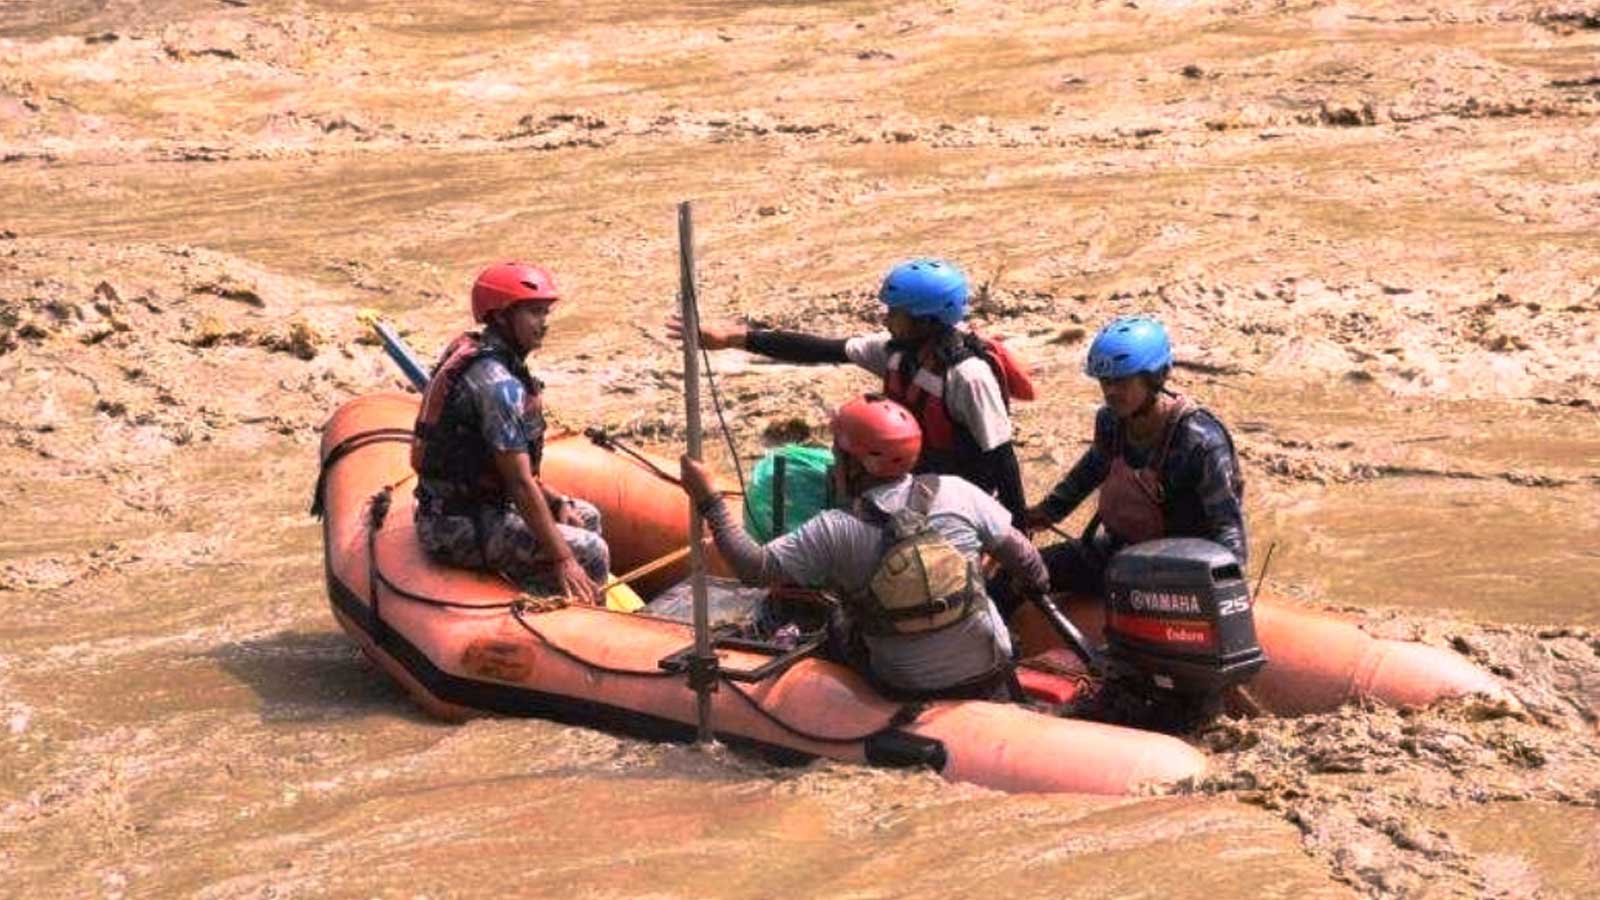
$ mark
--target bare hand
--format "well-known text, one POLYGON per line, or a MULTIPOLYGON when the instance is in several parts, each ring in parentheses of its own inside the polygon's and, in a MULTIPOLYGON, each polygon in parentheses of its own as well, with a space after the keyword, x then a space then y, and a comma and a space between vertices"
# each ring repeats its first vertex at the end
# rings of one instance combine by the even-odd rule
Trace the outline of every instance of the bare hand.
MULTIPOLYGON (((739 325, 728 323, 712 323, 700 322, 700 343, 706 350, 717 350, 743 347, 747 329, 739 325)), ((666 325, 668 336, 672 341, 681 342, 684 335, 681 315, 673 314, 667 320, 666 325)))
POLYGON ((1034 531, 1050 527, 1055 524, 1056 519, 1047 513, 1042 505, 1034 505, 1026 508, 1023 517, 1023 528, 1030 533, 1034 531))
POLYGON ((704 464, 685 454, 680 457, 680 475, 684 489, 698 504, 716 495, 712 476, 704 464))
POLYGON ((598 588, 574 557, 567 556, 557 564, 557 578, 563 594, 585 604, 597 604, 598 588))
POLYGON ((556 521, 560 524, 578 528, 584 527, 584 521, 575 504, 564 498, 555 505, 556 521))

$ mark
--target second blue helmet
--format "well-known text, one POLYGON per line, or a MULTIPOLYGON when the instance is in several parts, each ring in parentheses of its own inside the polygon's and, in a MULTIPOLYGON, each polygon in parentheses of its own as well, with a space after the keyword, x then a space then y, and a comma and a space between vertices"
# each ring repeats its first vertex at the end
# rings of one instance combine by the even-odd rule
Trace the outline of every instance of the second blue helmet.
POLYGON ((930 258, 919 258, 900 263, 893 267, 884 279, 878 294, 879 300, 892 309, 901 309, 914 316, 935 318, 952 327, 965 318, 969 295, 968 278, 959 267, 945 260, 930 258))
POLYGON ((1091 344, 1085 366, 1085 374, 1097 379, 1116 379, 1143 373, 1160 373, 1171 367, 1173 359, 1171 345, 1165 328, 1158 320, 1145 316, 1124 316, 1113 320, 1101 329, 1091 344))

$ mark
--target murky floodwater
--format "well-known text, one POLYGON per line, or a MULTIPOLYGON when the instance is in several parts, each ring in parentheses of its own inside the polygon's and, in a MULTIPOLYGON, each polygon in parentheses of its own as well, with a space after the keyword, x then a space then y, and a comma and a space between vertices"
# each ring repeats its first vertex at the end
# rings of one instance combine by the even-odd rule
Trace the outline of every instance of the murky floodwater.
MULTIPOLYGON (((1302 9, 1273 4, 685 4, 644 12, 637 5, 311 2, 0 3, 0 555, 0 896, 664 896, 1588 896, 1600 892, 1600 762, 1594 756, 1600 531, 1596 252, 1594 72, 1600 34, 1522 4, 1454 4, 1425 22, 1407 5, 1302 9), (1247 465, 1256 567, 1274 542, 1273 588, 1349 615, 1402 613, 1503 675, 1534 712, 1526 723, 1483 710, 1255 723, 1206 738, 1221 780, 1190 796, 1113 799, 1001 796, 921 775, 826 765, 792 768, 530 720, 435 724, 358 654, 326 609, 319 527, 308 517, 317 425, 340 399, 395 383, 375 347, 356 342, 355 309, 384 308, 429 355, 461 324, 463 280, 486 259, 532 255, 555 266, 571 294, 540 361, 563 419, 607 426, 666 453, 678 445, 677 359, 656 328, 676 289, 672 203, 695 198, 706 312, 842 334, 871 318, 873 280, 888 260, 918 252, 952 255, 993 288, 983 327, 1011 335, 1035 367, 1045 400, 1016 409, 1029 492, 1043 492, 1083 447, 1096 393, 1078 374, 1085 330, 1114 312, 1155 311, 1172 324, 1186 362, 1177 379, 1232 423, 1247 465)), ((763 366, 727 353, 715 359, 743 453, 774 420, 819 422, 827 403, 869 384, 859 373, 763 366)))

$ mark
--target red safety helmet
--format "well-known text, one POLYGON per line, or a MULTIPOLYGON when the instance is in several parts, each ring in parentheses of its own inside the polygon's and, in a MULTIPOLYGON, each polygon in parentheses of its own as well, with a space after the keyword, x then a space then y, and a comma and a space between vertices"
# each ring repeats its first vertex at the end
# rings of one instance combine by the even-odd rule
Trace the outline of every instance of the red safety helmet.
POLYGON ((922 444, 922 429, 912 414, 902 405, 879 394, 868 394, 851 400, 839 408, 831 423, 835 448, 858 461, 867 472, 879 478, 893 478, 910 472, 917 462, 922 444))
POLYGON ((506 262, 489 266, 478 275, 471 293, 472 314, 476 322, 484 323, 491 313, 508 308, 525 301, 535 300, 553 303, 561 298, 551 272, 539 266, 518 262, 506 262))

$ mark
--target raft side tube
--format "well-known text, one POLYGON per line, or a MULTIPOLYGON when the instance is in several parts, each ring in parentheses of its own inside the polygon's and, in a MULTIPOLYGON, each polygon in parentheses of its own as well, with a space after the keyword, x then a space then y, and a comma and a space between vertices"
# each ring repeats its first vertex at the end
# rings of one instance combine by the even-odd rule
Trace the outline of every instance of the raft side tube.
MULTIPOLYGON (((1287 716, 1327 712, 1353 702, 1377 702, 1403 708, 1423 707, 1445 699, 1479 694, 1515 704, 1515 699, 1494 676, 1451 651, 1419 643, 1375 638, 1353 623, 1324 613, 1296 608, 1281 598, 1264 597, 1257 600, 1254 609, 1257 638, 1269 661, 1246 686, 1251 698, 1268 713, 1287 716)), ((1018 632, 1025 657, 1063 645, 1037 610, 1029 604, 1018 611, 1011 623, 1018 632)), ((1070 618, 1088 635, 1102 636, 1104 624, 1102 604, 1095 598, 1072 596, 1057 601, 1070 618)))
MULTIPOLYGON (((516 595, 510 585, 489 576, 443 568, 432 563, 414 542, 411 492, 396 489, 388 515, 374 540, 367 541, 367 500, 383 486, 407 481, 409 446, 397 440, 368 444, 336 463, 325 483, 327 584, 336 618, 366 652, 430 712, 455 719, 479 709, 607 726, 643 722, 692 734, 696 698, 681 676, 660 676, 657 661, 689 643, 691 630, 681 623, 587 607, 568 607, 547 612, 444 609, 416 598, 429 596, 457 602, 504 602, 516 595), (369 578, 368 549, 376 550, 384 580, 369 578), (374 596, 382 617, 371 614, 374 596)), ((915 716, 872 691, 857 673, 831 662, 807 658, 771 680, 746 687, 723 683, 714 696, 714 722, 724 739, 851 761, 865 760, 864 740, 898 724, 905 734, 940 744, 946 777, 1008 790, 1126 793, 1151 783, 1171 783, 1204 771, 1204 757, 1176 738, 1045 716, 1015 705, 970 701, 939 703, 915 716)), ((633 524, 644 540, 624 545, 624 553, 647 553, 683 541, 686 517, 680 489, 636 464, 596 448, 574 455, 588 464, 573 468, 584 480, 552 486, 581 496, 592 490, 606 506, 651 500, 661 519, 629 522, 626 506, 602 510, 619 526, 633 524), (616 466, 635 467, 649 476, 627 492, 594 490, 600 484, 629 481, 616 466)), ((355 399, 335 414, 324 437, 324 454, 358 432, 408 427, 417 400, 402 394, 355 399)), ((725 660, 736 668, 750 668, 765 657, 730 649, 725 660)), ((619 554, 617 566, 636 562, 619 554)))

